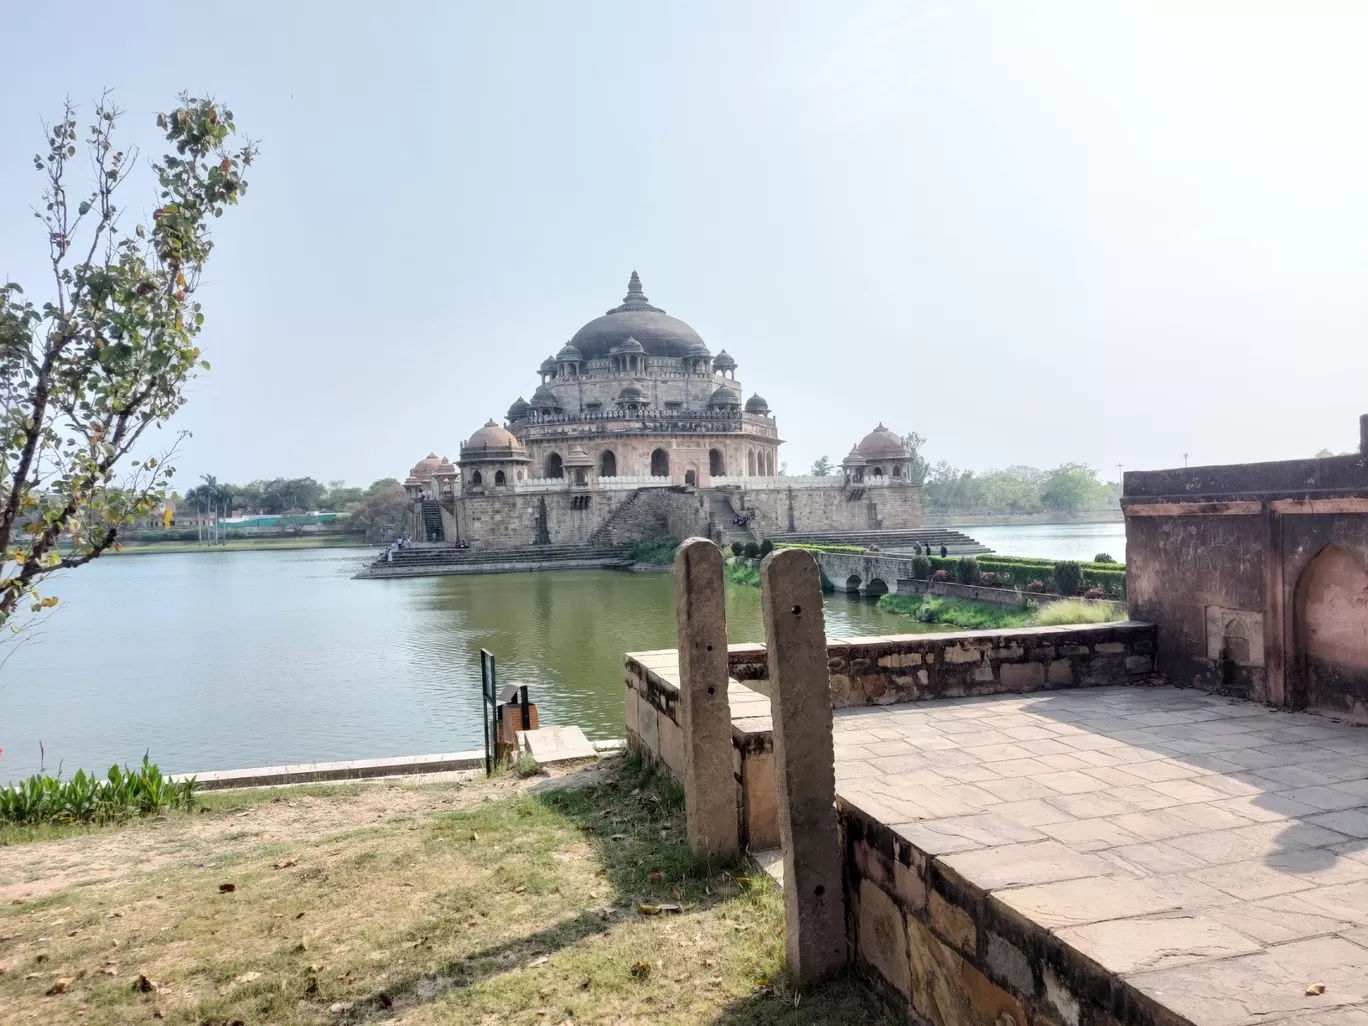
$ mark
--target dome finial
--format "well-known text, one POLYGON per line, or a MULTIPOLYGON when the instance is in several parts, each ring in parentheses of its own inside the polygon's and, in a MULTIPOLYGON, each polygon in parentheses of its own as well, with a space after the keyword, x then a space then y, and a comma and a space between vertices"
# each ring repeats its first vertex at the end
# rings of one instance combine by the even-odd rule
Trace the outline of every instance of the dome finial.
POLYGON ((647 297, 644 295, 643 288, 638 272, 634 269, 631 273, 628 288, 628 292, 624 299, 624 303, 639 302, 643 303, 648 302, 647 297))

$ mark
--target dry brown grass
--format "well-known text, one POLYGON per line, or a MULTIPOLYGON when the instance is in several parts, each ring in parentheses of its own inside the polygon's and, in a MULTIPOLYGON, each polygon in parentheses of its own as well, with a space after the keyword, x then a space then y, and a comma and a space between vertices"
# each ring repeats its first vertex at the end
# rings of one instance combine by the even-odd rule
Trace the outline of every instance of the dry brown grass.
POLYGON ((693 860, 685 844, 675 789, 620 760, 590 777, 434 785, 375 784, 215 795, 207 812, 0 848, 0 1019, 8 1023, 332 1024, 350 1022, 509 1024, 743 1023, 828 1024, 892 1021, 862 987, 848 978, 799 998, 782 979, 782 904, 767 879, 693 860), (678 913, 641 914, 638 905, 679 904, 678 913))

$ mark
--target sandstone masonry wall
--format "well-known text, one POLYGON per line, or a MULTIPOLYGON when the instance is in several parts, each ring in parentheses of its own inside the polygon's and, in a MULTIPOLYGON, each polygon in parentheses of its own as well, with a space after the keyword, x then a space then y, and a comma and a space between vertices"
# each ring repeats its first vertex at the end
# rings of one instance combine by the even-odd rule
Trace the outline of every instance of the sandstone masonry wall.
POLYGON ((919 485, 891 485, 865 488, 857 499, 851 497, 857 493, 844 487, 840 478, 833 476, 831 487, 785 487, 782 478, 775 478, 773 487, 746 487, 733 502, 738 510, 753 510, 764 535, 776 535, 794 531, 854 531, 919 529, 924 525, 919 485))

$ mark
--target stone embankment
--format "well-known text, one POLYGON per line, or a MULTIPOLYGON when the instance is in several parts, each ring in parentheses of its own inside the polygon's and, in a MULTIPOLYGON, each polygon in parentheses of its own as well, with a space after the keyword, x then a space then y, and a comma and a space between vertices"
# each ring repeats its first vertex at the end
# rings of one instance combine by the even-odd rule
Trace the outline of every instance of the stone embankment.
POLYGON ((392 560, 386 560, 383 553, 355 575, 355 579, 376 579, 471 574, 485 574, 542 570, 607 568, 620 569, 630 567, 633 562, 628 550, 616 547, 553 546, 547 545, 514 549, 480 550, 422 546, 393 552, 392 560))

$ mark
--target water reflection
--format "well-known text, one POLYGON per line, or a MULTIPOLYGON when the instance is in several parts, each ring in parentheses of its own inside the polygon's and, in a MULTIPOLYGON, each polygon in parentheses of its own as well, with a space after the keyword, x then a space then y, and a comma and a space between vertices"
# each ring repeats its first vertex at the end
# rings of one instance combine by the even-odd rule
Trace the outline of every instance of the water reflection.
MULTIPOLYGON (((113 761, 136 761, 145 750, 172 771, 461 750, 481 745, 477 650, 488 647, 498 657, 502 681, 528 682, 547 722, 578 723, 593 737, 621 736, 623 651, 674 646, 672 575, 585 571, 386 581, 349 580, 368 553, 354 549, 279 553, 230 552, 124 556, 104 559, 67 576, 52 589, 64 601, 39 634, 14 652, 0 674, 0 782, 38 770, 40 740, 46 745, 48 769, 105 768, 113 761)), ((911 622, 879 612, 873 604, 839 594, 826 604, 829 634, 906 632, 911 622)), ((729 633, 733 642, 762 639, 758 589, 736 587, 727 591, 729 633)))

